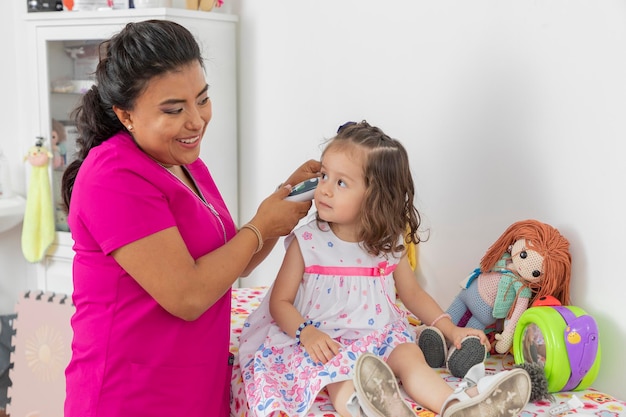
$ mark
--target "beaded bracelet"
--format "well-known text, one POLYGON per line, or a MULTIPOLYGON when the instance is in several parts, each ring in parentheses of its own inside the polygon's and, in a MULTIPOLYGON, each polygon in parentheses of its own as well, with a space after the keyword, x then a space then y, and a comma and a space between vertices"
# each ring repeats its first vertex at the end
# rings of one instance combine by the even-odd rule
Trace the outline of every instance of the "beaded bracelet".
POLYGON ((441 314, 441 315, 434 319, 430 326, 433 327, 434 327, 436 323, 442 319, 447 317, 448 319, 452 319, 451 318, 450 314, 446 313, 441 314))
POLYGON ((301 333, 304 329, 306 327, 313 324, 312 320, 306 320, 306 321, 301 324, 300 324, 295 333, 295 338, 298 346, 301 343, 300 338, 301 333))
POLYGON ((263 245, 263 239, 261 234, 257 227, 255 226, 251 223, 248 223, 244 225, 243 224, 242 229, 246 228, 252 231, 256 235, 257 239, 258 242, 257 247, 254 253, 256 254, 257 253, 262 249, 263 245))

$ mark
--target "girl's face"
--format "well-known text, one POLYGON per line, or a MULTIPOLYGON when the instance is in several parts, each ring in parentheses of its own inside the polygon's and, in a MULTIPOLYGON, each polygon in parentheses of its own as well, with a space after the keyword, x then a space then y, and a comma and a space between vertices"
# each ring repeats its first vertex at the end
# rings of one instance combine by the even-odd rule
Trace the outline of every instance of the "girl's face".
POLYGON ((314 195, 314 202, 320 218, 332 224, 334 233, 344 240, 355 240, 360 220, 361 211, 366 189, 364 174, 364 163, 365 153, 355 148, 348 152, 344 150, 330 148, 323 155, 321 163, 321 177, 314 195))
POLYGON ((132 126, 131 133, 139 146, 150 156, 164 165, 180 165, 193 163, 199 156, 201 142, 206 128, 212 116, 212 108, 208 93, 208 88, 202 67, 197 61, 176 70, 149 80, 144 91, 138 97, 132 110, 124 111, 114 108, 122 123, 127 127, 132 126))

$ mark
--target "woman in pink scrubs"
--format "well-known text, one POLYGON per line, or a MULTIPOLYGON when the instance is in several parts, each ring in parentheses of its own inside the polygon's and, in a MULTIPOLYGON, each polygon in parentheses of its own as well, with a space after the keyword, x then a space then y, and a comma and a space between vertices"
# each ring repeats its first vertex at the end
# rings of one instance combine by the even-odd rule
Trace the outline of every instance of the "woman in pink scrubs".
MULTIPOLYGON (((263 201, 252 220, 238 231, 206 166, 199 158, 200 144, 213 112, 198 44, 188 30, 173 22, 155 20, 130 24, 102 45, 101 58, 96 71, 96 85, 84 96, 75 114, 80 136, 78 158, 66 170, 62 184, 76 254, 73 263, 74 303, 72 357, 66 371, 65 417, 170 416, 200 417, 229 415, 231 358, 229 352, 231 286, 239 276, 246 275, 268 255, 279 236, 287 235, 310 208, 310 202, 284 201, 291 187, 282 187, 263 201)), ((307 161, 286 181, 290 185, 315 176, 320 166, 316 161, 307 161)))

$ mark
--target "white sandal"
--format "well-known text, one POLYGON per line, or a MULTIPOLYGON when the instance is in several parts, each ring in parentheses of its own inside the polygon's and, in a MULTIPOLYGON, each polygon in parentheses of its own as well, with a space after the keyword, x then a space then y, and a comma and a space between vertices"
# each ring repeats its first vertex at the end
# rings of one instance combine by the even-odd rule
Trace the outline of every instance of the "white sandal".
POLYGON ((350 412, 351 416, 356 417, 365 417, 360 406, 360 405, 357 397, 356 392, 351 395, 346 404, 346 409, 350 412))
POLYGON ((356 394, 362 413, 369 417, 415 417, 416 415, 409 405, 404 400, 395 376, 390 367, 380 358, 370 353, 364 353, 357 359, 354 369, 354 382, 356 394))
POLYGON ((494 375, 484 377, 484 364, 480 363, 471 368, 467 374, 465 382, 452 393, 444 403, 440 413, 442 417, 481 417, 485 416, 498 417, 512 417, 517 416, 519 412, 528 403, 531 393, 531 381, 527 372, 520 368, 500 372, 494 375), (479 393, 472 398, 467 394, 466 390, 475 384, 479 393))

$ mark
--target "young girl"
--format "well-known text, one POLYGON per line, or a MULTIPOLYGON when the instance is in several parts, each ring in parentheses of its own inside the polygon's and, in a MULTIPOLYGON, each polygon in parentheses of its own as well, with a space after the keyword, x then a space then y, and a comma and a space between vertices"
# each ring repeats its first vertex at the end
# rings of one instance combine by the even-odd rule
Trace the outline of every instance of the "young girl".
POLYGON ((287 252, 275 282, 258 309, 250 315, 241 334, 240 363, 250 409, 256 416, 266 416, 280 410, 291 416, 304 416, 321 390, 326 387, 333 405, 339 414, 346 417, 359 415, 359 408, 369 416, 387 416, 402 417, 415 415, 399 392, 396 376, 400 379, 407 394, 421 405, 445 416, 490 415, 514 415, 527 403, 530 393, 530 379, 525 371, 517 369, 480 380, 477 386, 455 392, 426 362, 404 313, 396 306, 396 291, 404 305, 425 323, 435 323, 442 333, 458 347, 465 336, 477 336, 488 347, 486 335, 480 330, 455 326, 435 301, 418 284, 406 256, 407 244, 418 243, 419 214, 414 205, 414 187, 406 150, 400 143, 364 121, 345 123, 326 146, 322 156, 321 178, 315 192, 316 219, 294 231, 286 241, 287 252), (485 410, 483 402, 493 409, 485 410))

